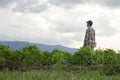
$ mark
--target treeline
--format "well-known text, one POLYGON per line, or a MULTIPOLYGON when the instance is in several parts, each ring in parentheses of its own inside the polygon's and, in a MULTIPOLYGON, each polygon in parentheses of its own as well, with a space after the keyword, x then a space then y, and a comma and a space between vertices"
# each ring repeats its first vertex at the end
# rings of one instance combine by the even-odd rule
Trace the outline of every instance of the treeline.
POLYGON ((0 45, 0 68, 2 68, 6 66, 9 67, 9 65, 13 65, 10 67, 14 67, 15 68, 17 64, 17 67, 24 66, 51 66, 55 64, 65 65, 74 66, 72 65, 83 66, 92 66, 96 65, 100 66, 104 66, 106 67, 105 69, 111 68, 111 71, 113 68, 113 71, 117 72, 119 71, 120 73, 120 54, 113 50, 114 49, 109 49, 101 50, 103 49, 98 49, 93 52, 89 47, 80 47, 79 50, 78 48, 74 54, 73 54, 63 51, 56 49, 54 49, 54 50, 50 52, 38 50, 40 49, 35 45, 27 45, 24 47, 17 50, 12 50, 7 47, 7 49, 4 45, 0 45))

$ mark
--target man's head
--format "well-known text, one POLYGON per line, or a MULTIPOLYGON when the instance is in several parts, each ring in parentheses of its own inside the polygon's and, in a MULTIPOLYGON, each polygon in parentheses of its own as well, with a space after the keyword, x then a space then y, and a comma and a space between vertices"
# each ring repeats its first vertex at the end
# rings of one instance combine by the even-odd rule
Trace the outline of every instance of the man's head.
POLYGON ((85 22, 87 23, 87 27, 91 27, 93 23, 90 19, 89 21, 85 22))

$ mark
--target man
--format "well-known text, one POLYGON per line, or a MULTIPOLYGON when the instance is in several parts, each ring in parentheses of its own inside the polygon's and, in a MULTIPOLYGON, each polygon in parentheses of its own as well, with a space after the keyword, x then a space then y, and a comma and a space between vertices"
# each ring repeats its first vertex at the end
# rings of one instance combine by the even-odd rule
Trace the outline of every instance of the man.
POLYGON ((90 20, 85 23, 87 23, 87 27, 84 40, 84 46, 89 46, 93 51, 95 46, 96 48, 95 35, 95 30, 92 28, 93 22, 90 20))

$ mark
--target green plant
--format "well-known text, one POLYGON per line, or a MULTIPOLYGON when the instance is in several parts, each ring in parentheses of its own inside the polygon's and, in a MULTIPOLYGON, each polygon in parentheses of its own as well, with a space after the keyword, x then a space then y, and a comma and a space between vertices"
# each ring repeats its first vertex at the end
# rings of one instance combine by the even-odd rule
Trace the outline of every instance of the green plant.
POLYGON ((104 62, 104 51, 100 49, 96 49, 98 50, 95 50, 95 63, 98 64, 103 64, 104 62))
POLYGON ((104 50, 103 54, 104 52, 104 63, 102 64, 114 64, 116 61, 117 60, 116 53, 113 49, 108 49, 104 50))
POLYGON ((21 48, 19 52, 20 52, 21 55, 22 53, 22 57, 24 61, 22 61, 28 65, 39 65, 41 61, 41 52, 37 46, 35 45, 26 45, 25 47, 21 48))
POLYGON ((55 64, 57 63, 60 64, 58 63, 62 64, 60 63, 66 63, 68 60, 68 55, 70 55, 66 52, 60 51, 62 50, 54 49, 51 53, 51 62, 55 64))
POLYGON ((41 53, 41 64, 44 65, 50 65, 51 64, 50 59, 50 52, 44 51, 42 52, 41 53))
POLYGON ((107 75, 112 75, 119 74, 120 72, 120 64, 110 65, 111 64, 106 64, 105 66, 104 64, 103 73, 105 73, 107 75))
POLYGON ((81 47, 81 48, 77 50, 74 54, 72 58, 73 59, 73 63, 83 65, 89 65, 94 64, 94 52, 90 49, 92 48, 86 47, 81 47))

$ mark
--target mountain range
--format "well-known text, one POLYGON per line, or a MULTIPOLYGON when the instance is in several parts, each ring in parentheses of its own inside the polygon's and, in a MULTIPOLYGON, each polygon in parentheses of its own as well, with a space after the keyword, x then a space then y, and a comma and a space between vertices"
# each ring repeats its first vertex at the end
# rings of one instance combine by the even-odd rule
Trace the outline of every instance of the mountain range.
POLYGON ((3 45, 9 45, 9 48, 12 50, 16 50, 21 48, 28 44, 30 45, 34 45, 38 46, 38 48, 42 51, 46 51, 50 52, 54 49, 58 49, 64 51, 66 51, 70 53, 74 53, 76 50, 76 48, 71 48, 60 45, 48 45, 39 43, 35 43, 23 41, 0 41, 0 44, 3 45))

